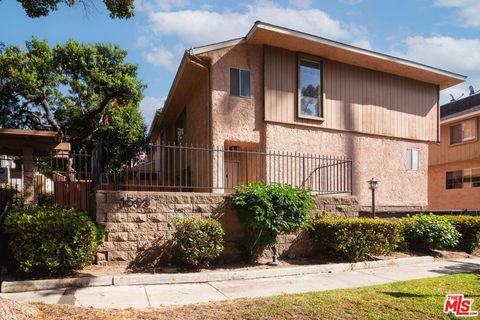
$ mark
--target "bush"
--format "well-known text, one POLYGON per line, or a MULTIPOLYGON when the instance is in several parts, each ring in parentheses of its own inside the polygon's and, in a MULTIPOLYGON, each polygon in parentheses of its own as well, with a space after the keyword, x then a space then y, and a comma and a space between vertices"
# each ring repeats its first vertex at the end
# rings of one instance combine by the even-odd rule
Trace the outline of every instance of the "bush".
POLYGON ((239 215, 240 221, 246 224, 251 228, 253 235, 252 239, 247 245, 248 254, 252 257, 262 251, 266 246, 275 244, 277 235, 283 232, 294 232, 305 225, 308 213, 314 209, 314 199, 309 190, 299 188, 289 185, 283 185, 277 184, 271 185, 267 185, 263 183, 256 182, 237 186, 232 198, 239 215))
POLYGON ((423 250, 442 249, 448 247, 454 247, 458 245, 461 235, 449 221, 447 218, 440 216, 421 214, 412 217, 402 219, 403 230, 402 233, 407 246, 411 249, 418 250, 423 250))
POLYGON ((396 248, 400 240, 400 223, 382 220, 363 218, 354 219, 350 218, 323 217, 312 220, 312 231, 314 237, 325 253, 335 253, 353 262, 365 260, 374 255, 384 254, 387 255, 392 253, 396 248))
POLYGON ((174 239, 177 245, 183 263, 193 267, 208 267, 212 261, 216 259, 224 249, 223 242, 224 230, 217 220, 210 218, 186 218, 172 221, 176 230, 174 234, 174 239))
POLYGON ((103 230, 98 228, 85 213, 74 209, 66 209, 54 206, 26 206, 13 209, 6 218, 4 228, 9 240, 8 248, 12 261, 19 272, 27 274, 42 275, 64 273, 84 266, 94 262, 98 245, 103 239, 103 230))
POLYGON ((480 246, 480 217, 459 215, 457 216, 444 216, 455 228, 461 235, 458 245, 454 248, 470 253, 480 246))

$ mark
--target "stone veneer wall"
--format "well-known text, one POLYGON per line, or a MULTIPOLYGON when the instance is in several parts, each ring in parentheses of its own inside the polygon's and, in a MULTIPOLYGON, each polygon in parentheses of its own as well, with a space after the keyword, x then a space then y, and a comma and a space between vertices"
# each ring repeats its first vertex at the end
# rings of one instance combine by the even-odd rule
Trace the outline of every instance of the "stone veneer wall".
MULTIPOLYGON (((174 218, 197 217, 212 217, 218 219, 225 231, 225 249, 221 257, 222 261, 233 261, 241 259, 243 245, 248 236, 244 225, 240 223, 233 207, 229 196, 225 194, 199 193, 149 192, 125 191, 96 191, 96 216, 97 222, 105 226, 106 238, 99 251, 98 258, 98 263, 129 263, 132 268, 139 267, 152 266, 162 262, 168 262, 172 260, 172 235, 174 231, 171 222, 174 218)), ((316 202, 318 211, 326 211, 335 215, 350 217, 358 217, 358 204, 355 197, 342 195, 343 196, 318 196, 316 202)), ((304 231, 297 234, 280 235, 278 241, 278 250, 281 255, 292 257, 297 256, 306 256, 314 250, 314 245, 304 231)))

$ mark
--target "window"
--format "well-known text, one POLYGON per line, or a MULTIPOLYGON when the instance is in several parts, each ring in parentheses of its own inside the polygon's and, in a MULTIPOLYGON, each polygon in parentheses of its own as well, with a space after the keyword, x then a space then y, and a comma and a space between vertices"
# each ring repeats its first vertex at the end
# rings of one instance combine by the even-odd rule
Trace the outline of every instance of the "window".
POLYGON ((315 117, 322 117, 321 71, 321 67, 320 63, 306 60, 300 60, 299 67, 299 80, 300 116, 315 117))
POLYGON ((446 189, 454 189, 474 187, 480 187, 480 168, 475 168, 471 169, 467 169, 454 171, 446 173, 446 189))
POLYGON ((463 172, 463 186, 464 188, 471 187, 480 187, 480 168, 476 168, 472 169, 464 169, 463 172))
POLYGON ((418 171, 419 165, 419 150, 417 149, 407 149, 407 170, 416 171, 418 171))
POLYGON ((446 175, 446 189, 456 189, 463 188, 463 173, 462 169, 457 171, 447 172, 446 175))
POLYGON ((186 134, 186 106, 184 109, 177 119, 175 123, 175 134, 176 140, 177 142, 183 140, 186 134))
POLYGON ((230 68, 230 95, 234 96, 247 97, 251 97, 251 90, 250 71, 234 68, 230 68))
POLYGON ((458 124, 450 126, 450 145, 455 144, 473 141, 477 139, 477 120, 475 117, 474 119, 470 119, 458 124))

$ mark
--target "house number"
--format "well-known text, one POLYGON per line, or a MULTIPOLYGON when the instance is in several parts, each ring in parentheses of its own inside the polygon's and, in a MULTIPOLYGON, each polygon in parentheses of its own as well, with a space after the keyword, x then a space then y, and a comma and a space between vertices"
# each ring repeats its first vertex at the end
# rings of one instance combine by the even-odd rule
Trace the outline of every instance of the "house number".
POLYGON ((140 207, 146 208, 150 206, 150 199, 147 197, 142 198, 138 197, 136 198, 129 196, 128 196, 120 199, 123 207, 129 207, 142 208, 140 207))

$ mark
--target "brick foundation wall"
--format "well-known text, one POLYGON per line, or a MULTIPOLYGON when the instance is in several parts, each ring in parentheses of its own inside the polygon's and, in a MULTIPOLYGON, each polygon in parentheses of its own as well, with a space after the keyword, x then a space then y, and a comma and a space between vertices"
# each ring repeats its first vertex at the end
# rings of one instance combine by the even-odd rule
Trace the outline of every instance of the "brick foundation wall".
MULTIPOLYGON (((220 259, 229 262, 241 259, 243 247, 248 236, 246 228, 238 219, 237 215, 232 205, 230 196, 225 194, 200 193, 144 192, 128 191, 96 191, 96 216, 97 222, 105 226, 106 238, 99 251, 98 258, 98 263, 116 263, 129 264, 133 268, 142 268, 172 261, 174 254, 172 248, 172 235, 174 231, 171 222, 175 218, 198 217, 212 217, 220 221, 225 232, 225 249, 220 259)), ((317 211, 326 211, 334 215, 349 217, 358 217, 358 203, 354 196, 319 196, 316 200, 317 211)), ((281 255, 290 257, 305 256, 313 253, 314 245, 312 241, 304 231, 297 234, 280 235, 278 239, 278 250, 281 255)), ((269 256, 269 251, 264 253, 269 256)))

